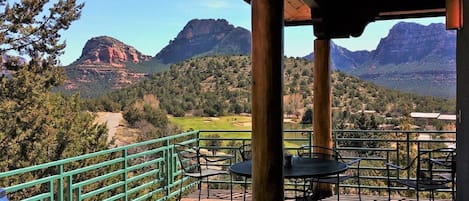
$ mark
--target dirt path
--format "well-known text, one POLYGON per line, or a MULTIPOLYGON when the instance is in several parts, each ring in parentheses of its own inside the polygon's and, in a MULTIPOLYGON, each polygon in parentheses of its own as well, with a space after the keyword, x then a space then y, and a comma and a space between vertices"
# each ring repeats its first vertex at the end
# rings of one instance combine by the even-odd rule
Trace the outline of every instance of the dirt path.
MULTIPOLYGON (((123 119, 123 117, 122 113, 101 112, 100 112, 98 112, 97 115, 97 120, 96 118, 97 123, 106 123, 107 126, 109 130, 108 133, 108 142, 110 142, 115 135, 118 127, 119 127, 120 123, 123 119)), ((119 145, 119 143, 117 142, 115 143, 119 145)))

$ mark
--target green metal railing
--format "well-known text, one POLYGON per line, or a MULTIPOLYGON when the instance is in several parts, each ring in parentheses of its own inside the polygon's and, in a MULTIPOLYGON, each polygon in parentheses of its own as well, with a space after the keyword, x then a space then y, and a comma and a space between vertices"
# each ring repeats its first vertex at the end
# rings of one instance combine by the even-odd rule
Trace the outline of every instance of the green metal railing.
MULTIPOLYGON (((251 137, 251 131, 233 131, 205 130, 188 132, 84 155, 25 168, 0 173, 0 183, 7 193, 10 200, 108 200, 166 200, 178 197, 182 181, 183 191, 194 187, 196 183, 188 178, 182 178, 173 144, 180 143, 193 143, 216 154, 223 152, 235 156, 231 163, 241 161, 237 148, 241 145, 250 143, 251 137)), ((455 143, 455 131, 407 131, 333 130, 334 145, 347 160, 358 156, 362 158, 360 169, 360 181, 362 185, 362 193, 384 194, 386 187, 385 163, 391 161, 399 163, 404 163, 416 153, 422 150, 448 146, 455 143), (421 137, 427 135, 432 137, 421 137)), ((290 130, 284 132, 285 150, 292 152, 301 145, 310 145, 314 136, 311 130, 290 130)), ((350 194, 357 185, 353 183, 340 184, 342 190, 350 194)), ((226 185, 229 181, 222 178, 216 178, 209 181, 211 185, 226 185)), ((234 184, 243 184, 243 179, 235 177, 234 184)), ((222 167, 226 168, 231 164, 223 164, 222 167)), ((351 171, 356 171, 357 167, 353 166, 351 171)), ((400 187, 393 190, 406 190, 400 187)))
POLYGON ((149 198, 153 200, 165 200, 177 196, 179 192, 175 186, 183 181, 179 178, 181 173, 177 168, 177 160, 173 145, 177 143, 198 141, 198 131, 184 133, 102 151, 25 168, 0 173, 0 183, 7 184, 4 188, 10 200, 26 200, 30 201, 37 200, 104 200, 108 201, 117 200, 145 200, 149 198))

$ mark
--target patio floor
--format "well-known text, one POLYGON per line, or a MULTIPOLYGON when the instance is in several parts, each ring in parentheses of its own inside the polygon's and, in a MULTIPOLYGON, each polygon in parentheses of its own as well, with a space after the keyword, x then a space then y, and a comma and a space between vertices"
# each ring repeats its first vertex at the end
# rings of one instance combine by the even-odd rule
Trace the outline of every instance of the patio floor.
MULTIPOLYGON (((207 198, 207 193, 205 189, 202 189, 201 201, 211 201, 230 200, 230 190, 222 190, 210 189, 210 198, 207 198)), ((362 195, 362 201, 383 201, 388 200, 388 196, 374 196, 362 195)), ((182 199, 182 201, 197 201, 198 197, 198 191, 196 190, 190 194, 186 195, 182 199)), ((340 195, 340 201, 358 201, 358 195, 340 195)), ((234 190, 233 195, 233 200, 238 201, 243 201, 243 195, 242 191, 234 190)), ((390 200, 393 201, 417 201, 413 198, 395 197, 390 200)), ((322 200, 323 201, 337 201, 337 196, 333 196, 322 200)), ((246 201, 251 201, 252 199, 251 195, 249 192, 246 196, 246 201)), ((452 199, 439 199, 435 198, 435 201, 449 201, 452 199)), ((419 199, 422 200, 428 200, 427 196, 419 199)))

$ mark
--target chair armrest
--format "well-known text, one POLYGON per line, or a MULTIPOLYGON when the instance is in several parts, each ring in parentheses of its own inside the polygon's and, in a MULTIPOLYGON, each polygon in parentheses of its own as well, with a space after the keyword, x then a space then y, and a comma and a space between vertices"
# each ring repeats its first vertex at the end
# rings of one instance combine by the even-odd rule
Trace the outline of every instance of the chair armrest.
POLYGON ((436 159, 432 158, 430 159, 429 159, 432 163, 446 167, 447 167, 451 168, 453 163, 453 161, 449 161, 441 159, 436 159))
POLYGON ((388 167, 391 167, 395 169, 405 170, 409 168, 411 166, 404 167, 400 166, 390 163, 386 163, 387 168, 388 167))
POLYGON ((217 162, 229 160, 235 157, 232 155, 200 155, 208 162, 217 162))
POLYGON ((357 163, 359 164, 362 159, 360 158, 358 158, 347 162, 346 164, 350 166, 351 165, 357 163))

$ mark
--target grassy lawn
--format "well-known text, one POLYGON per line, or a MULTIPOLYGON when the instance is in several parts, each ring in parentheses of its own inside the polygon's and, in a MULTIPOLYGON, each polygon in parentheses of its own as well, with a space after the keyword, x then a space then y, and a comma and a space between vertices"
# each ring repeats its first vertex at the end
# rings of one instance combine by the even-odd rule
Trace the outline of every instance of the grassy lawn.
MULTIPOLYGON (((251 117, 243 116, 225 116, 221 117, 175 117, 169 118, 169 121, 181 127, 184 131, 193 130, 221 130, 244 131, 248 131, 252 130, 251 123, 251 117)), ((208 132, 202 133, 203 137, 210 135, 216 134, 220 136, 220 138, 250 138, 250 132, 214 132, 216 133, 208 132)))
MULTIPOLYGON (((223 116, 221 117, 173 117, 169 118, 170 122, 175 124, 182 128, 184 131, 193 130, 220 130, 243 131, 252 131, 251 122, 251 117, 243 116, 223 116)), ((206 136, 217 134, 220 138, 225 139, 241 139, 245 138, 250 139, 252 133, 248 132, 204 132, 201 137, 208 137, 206 136)), ((300 143, 285 142, 285 146, 290 147, 297 147, 300 143)), ((292 134, 288 135, 292 137, 301 137, 299 134, 292 136, 292 134)), ((283 127, 289 127, 292 126, 285 125, 283 127)))
POLYGON ((185 130, 191 130, 189 129, 198 130, 251 130, 251 117, 243 116, 223 116, 221 117, 173 117, 169 118, 170 122, 175 124, 179 126, 185 130))

